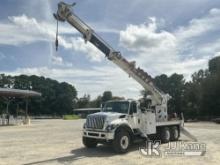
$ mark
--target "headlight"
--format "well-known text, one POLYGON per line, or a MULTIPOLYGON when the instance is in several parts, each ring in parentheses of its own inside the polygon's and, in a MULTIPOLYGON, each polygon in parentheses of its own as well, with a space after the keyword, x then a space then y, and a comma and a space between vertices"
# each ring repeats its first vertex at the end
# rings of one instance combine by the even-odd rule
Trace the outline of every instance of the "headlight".
POLYGON ((108 125, 106 128, 106 129, 108 132, 116 128, 118 126, 114 124, 110 124, 112 125, 108 125))

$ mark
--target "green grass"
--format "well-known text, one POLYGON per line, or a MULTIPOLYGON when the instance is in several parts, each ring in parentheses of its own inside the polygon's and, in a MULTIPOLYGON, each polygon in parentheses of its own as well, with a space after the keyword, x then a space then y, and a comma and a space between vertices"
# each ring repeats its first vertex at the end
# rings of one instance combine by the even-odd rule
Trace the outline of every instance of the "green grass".
POLYGON ((80 117, 76 115, 63 115, 63 119, 66 120, 73 120, 80 119, 80 117))

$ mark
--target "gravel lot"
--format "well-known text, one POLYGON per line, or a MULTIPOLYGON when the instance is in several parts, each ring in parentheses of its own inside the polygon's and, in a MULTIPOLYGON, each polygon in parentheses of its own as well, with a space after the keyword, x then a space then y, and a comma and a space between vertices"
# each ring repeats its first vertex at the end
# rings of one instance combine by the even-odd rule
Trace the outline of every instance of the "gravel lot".
MULTIPOLYGON (((94 149, 85 149, 81 142, 81 130, 84 120, 67 121, 61 120, 33 120, 31 126, 14 126, 0 127, 0 165, 12 165, 27 164, 31 165, 40 164, 38 165, 47 164, 75 164, 73 165, 82 164, 94 164, 96 165, 100 163, 103 165, 112 164, 117 165, 152 164, 164 165, 187 164, 196 164, 200 165, 204 164, 220 164, 220 125, 212 123, 204 123, 200 122, 196 123, 186 123, 185 126, 198 138, 199 142, 206 143, 206 148, 207 150, 205 156, 201 156, 169 157, 163 156, 160 158, 145 157, 140 154, 139 150, 139 144, 132 146, 128 154, 120 155, 115 154, 111 148, 106 146, 101 145, 94 149)), ((180 140, 188 143, 191 141, 182 135, 180 140)), ((162 144, 161 149, 167 147, 167 144, 162 144)))

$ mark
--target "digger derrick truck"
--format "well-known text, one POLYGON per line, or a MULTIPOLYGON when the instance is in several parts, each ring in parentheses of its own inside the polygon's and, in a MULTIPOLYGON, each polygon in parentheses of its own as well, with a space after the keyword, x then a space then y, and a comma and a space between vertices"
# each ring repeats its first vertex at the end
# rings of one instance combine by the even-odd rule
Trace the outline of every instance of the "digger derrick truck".
MULTIPOLYGON (((126 153, 129 147, 132 143, 154 136, 158 138, 164 143, 171 141, 176 141, 180 136, 180 131, 195 141, 197 139, 192 135, 183 127, 184 123, 183 116, 181 119, 177 118, 168 119, 167 102, 171 98, 169 94, 166 94, 155 86, 152 80, 151 76, 138 67, 135 66, 135 62, 130 62, 125 59, 120 52, 115 50, 97 34, 72 11, 72 8, 75 4, 70 5, 63 2, 59 2, 57 13, 54 14, 55 19, 62 22, 66 21, 80 32, 85 40, 85 42, 90 42, 96 47, 111 61, 124 71, 141 85, 142 85, 145 90, 151 93, 150 97, 148 99, 135 101, 136 100, 117 100, 107 101, 102 107, 101 112, 88 115, 85 123, 83 127, 82 140, 84 145, 89 148, 96 147, 98 143, 107 143, 111 144, 116 152, 121 153, 126 153)), ((58 41, 56 41, 56 46, 58 46, 58 41)))

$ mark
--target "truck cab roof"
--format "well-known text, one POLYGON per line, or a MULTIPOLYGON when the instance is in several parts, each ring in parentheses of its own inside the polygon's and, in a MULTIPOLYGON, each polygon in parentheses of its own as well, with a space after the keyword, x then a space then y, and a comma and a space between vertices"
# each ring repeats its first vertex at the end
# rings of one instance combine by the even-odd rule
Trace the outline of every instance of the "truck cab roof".
POLYGON ((139 101, 132 99, 118 99, 116 100, 110 100, 105 102, 126 102, 124 101, 130 102, 134 102, 132 101, 137 102, 139 101))

